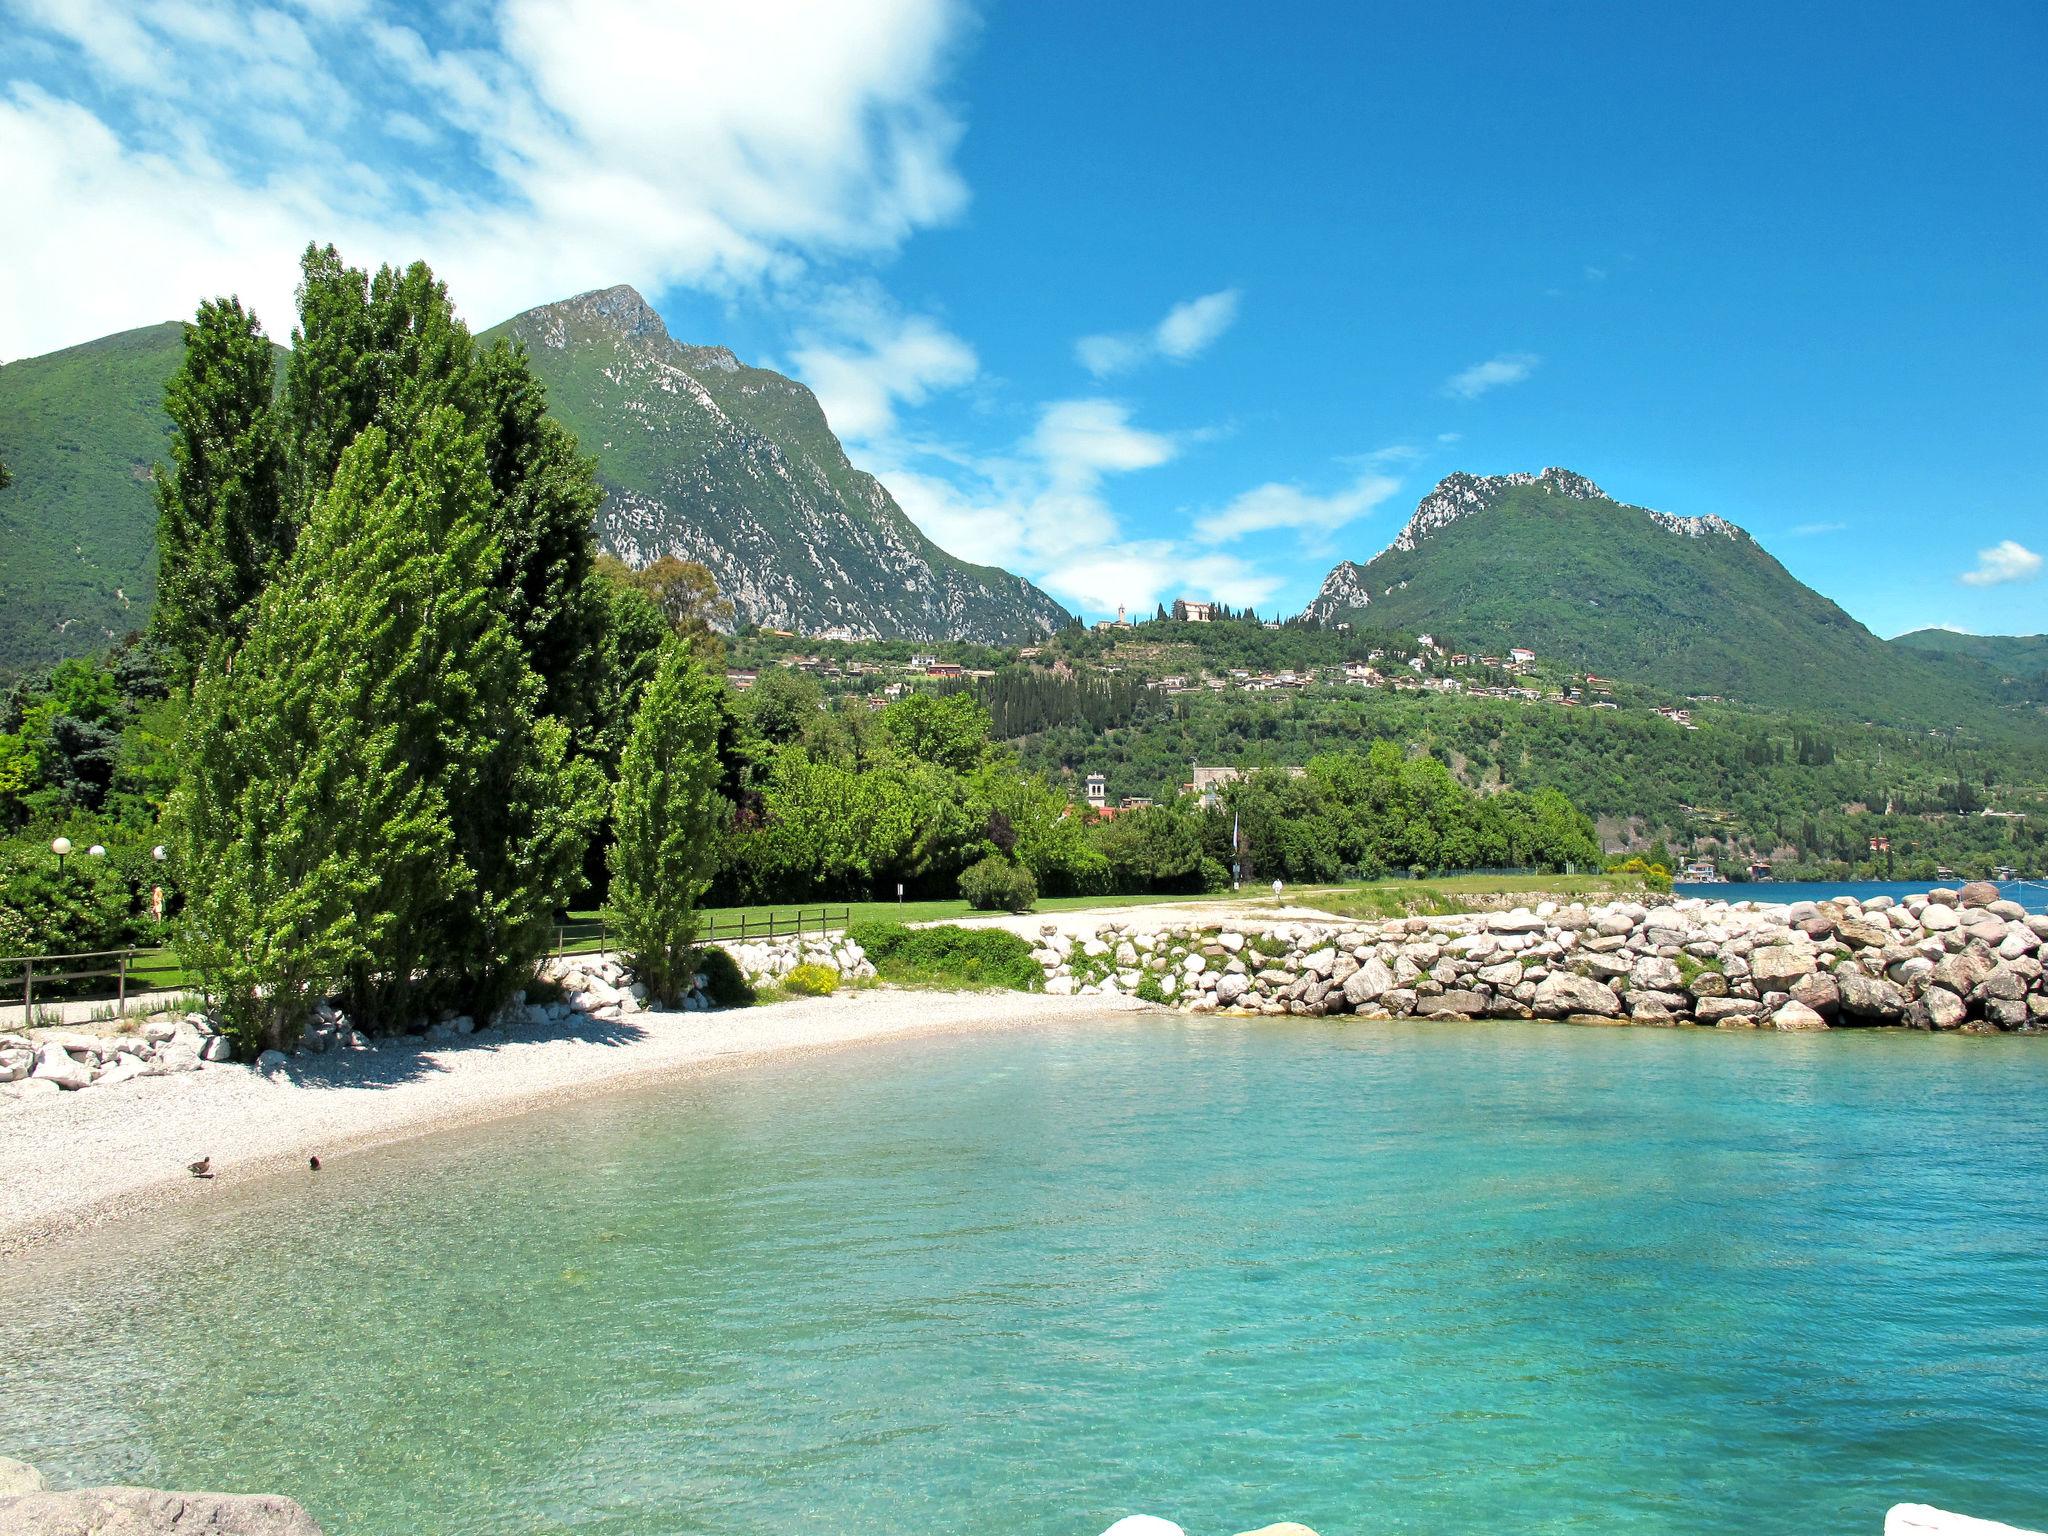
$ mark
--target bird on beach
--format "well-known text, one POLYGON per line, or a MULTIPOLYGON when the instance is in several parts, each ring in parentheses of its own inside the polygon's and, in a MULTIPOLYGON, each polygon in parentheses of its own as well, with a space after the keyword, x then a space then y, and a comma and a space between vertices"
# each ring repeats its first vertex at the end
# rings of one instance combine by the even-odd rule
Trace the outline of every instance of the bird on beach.
POLYGON ((211 1159, 209 1154, 195 1162, 188 1164, 189 1171, 195 1178, 208 1179, 214 1177, 211 1167, 211 1159))
POLYGON ((322 1168, 321 1158, 316 1154, 309 1156, 309 1167, 310 1171, 318 1171, 322 1168))

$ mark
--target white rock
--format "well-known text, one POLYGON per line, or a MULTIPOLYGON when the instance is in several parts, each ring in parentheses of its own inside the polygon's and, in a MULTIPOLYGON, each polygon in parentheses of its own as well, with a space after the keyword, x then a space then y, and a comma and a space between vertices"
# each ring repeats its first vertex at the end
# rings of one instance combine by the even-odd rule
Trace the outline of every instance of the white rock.
POLYGON ((233 1055, 231 1042, 224 1036, 213 1036, 206 1039, 198 1052, 199 1060, 210 1062, 223 1062, 231 1060, 233 1055))
POLYGON ((288 1060, 282 1052, 275 1050, 266 1050, 257 1056, 254 1066, 256 1071, 267 1076, 280 1076, 284 1074, 288 1065, 288 1060))
POLYGON ((38 1053, 35 1066, 30 1074, 33 1079, 51 1082, 61 1089, 81 1089, 89 1085, 93 1079, 91 1068, 72 1057, 69 1053, 53 1042, 44 1045, 38 1053))
POLYGON ((1143 1514, 1121 1518, 1103 1532, 1101 1536, 1187 1536, 1182 1527, 1164 1519, 1143 1514))

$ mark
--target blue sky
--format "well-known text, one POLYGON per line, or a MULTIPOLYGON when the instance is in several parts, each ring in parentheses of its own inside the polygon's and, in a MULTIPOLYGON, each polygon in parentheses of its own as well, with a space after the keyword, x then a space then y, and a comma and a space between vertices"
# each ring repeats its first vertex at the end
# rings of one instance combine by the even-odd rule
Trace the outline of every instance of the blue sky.
POLYGON ((429 258, 476 324, 595 285, 635 282, 688 341, 717 341, 811 381, 851 450, 948 549, 1023 571, 1090 616, 1188 591, 1293 612, 1336 559, 1376 553, 1441 474, 1570 466, 1626 501, 1741 522, 1794 571, 1883 635, 1935 623, 1994 633, 2048 629, 2048 16, 2042 6, 1418 6, 962 5, 949 0, 695 5, 632 0, 468 0, 431 11, 368 0, 0 0, 0 197, 17 217, 0 259, 0 357, 24 355, 187 311, 201 294, 236 288, 284 330, 295 249, 331 237, 355 260, 429 258))

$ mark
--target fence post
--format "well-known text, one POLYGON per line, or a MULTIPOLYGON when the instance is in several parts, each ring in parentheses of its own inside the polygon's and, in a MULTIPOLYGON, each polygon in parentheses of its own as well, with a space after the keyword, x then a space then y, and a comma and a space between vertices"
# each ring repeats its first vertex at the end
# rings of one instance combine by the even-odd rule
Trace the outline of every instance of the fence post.
POLYGON ((125 1008, 128 956, 128 952, 123 952, 117 959, 117 1014, 125 1019, 125 1008))
POLYGON ((24 963, 24 1029, 33 1025, 33 958, 25 958, 24 963))

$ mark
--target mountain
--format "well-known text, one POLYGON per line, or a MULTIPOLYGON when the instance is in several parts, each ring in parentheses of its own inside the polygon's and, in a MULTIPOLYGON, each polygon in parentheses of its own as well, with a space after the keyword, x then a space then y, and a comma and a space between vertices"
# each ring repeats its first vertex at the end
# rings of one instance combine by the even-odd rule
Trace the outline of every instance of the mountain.
POLYGON ((0 459, 14 475, 0 496, 0 675, 95 649, 145 623, 155 590, 153 465, 165 457, 168 426, 162 407, 164 387, 182 359, 182 325, 174 322, 120 333, 69 349, 0 366, 0 459))
MULTIPOLYGON (((634 290, 615 287, 530 311, 489 332, 525 341, 556 416, 577 433, 610 491, 597 528, 603 546, 636 565, 670 553, 705 562, 745 621, 828 636, 1003 641, 1048 633, 1069 621, 1065 610, 1031 584, 1002 570, 962 563, 926 539, 877 480, 852 466, 809 389, 776 373, 745 367, 725 348, 680 346, 634 290)), ((97 648, 147 623, 155 585, 153 466, 168 456, 163 391, 182 360, 183 325, 170 321, 0 367, 0 458, 15 478, 0 494, 0 678, 97 648)))
POLYGON ((1891 644, 1938 656, 1961 658, 1985 665, 2006 676, 2014 678, 2036 677, 2048 672, 2048 635, 2018 636, 1983 636, 1938 629, 1929 629, 1911 632, 1894 638, 1891 644))
POLYGON ((680 345, 637 292, 623 285, 536 308, 489 332, 523 341, 549 393, 550 409, 595 457, 610 495, 598 516, 599 542, 632 565, 671 554, 705 563, 744 619, 769 627, 843 638, 1010 640, 1049 633, 1069 621, 1065 610, 1030 583, 999 569, 970 565, 942 551, 919 531, 879 481, 852 466, 811 390, 782 375, 742 364, 725 347, 680 345))
POLYGON ((1744 530, 1717 516, 1682 517, 1618 502, 1581 474, 1550 467, 1539 474, 1449 475, 1426 496, 1393 544, 1363 565, 1346 561, 1331 572, 1307 613, 1325 623, 1347 616, 1383 629, 1436 632, 1483 651, 1522 646, 1573 668, 1692 694, 1914 725, 1989 719, 1998 706, 1986 679, 1962 675, 1938 659, 1881 640, 1832 602, 1797 580, 1744 530))

